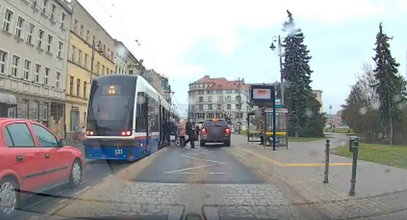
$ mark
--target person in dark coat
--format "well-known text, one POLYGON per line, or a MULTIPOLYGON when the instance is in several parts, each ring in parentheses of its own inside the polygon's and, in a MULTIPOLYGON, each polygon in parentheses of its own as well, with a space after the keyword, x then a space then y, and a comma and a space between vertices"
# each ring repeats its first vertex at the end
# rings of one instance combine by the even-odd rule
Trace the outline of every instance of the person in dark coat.
POLYGON ((192 119, 188 119, 190 120, 186 123, 186 133, 188 136, 188 140, 185 141, 184 146, 185 146, 189 141, 192 149, 195 148, 195 143, 194 143, 197 138, 196 137, 196 133, 194 124, 192 119))

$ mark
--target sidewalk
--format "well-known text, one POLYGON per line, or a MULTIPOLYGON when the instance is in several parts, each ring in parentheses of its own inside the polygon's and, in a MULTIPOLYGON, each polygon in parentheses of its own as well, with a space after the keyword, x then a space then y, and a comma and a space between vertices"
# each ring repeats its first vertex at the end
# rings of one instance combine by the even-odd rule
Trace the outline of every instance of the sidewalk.
MULTIPOLYGON (((233 143, 242 143, 236 144, 231 148, 231 152, 247 163, 251 163, 263 170, 263 174, 276 177, 281 179, 289 185, 308 201, 312 203, 321 203, 319 206, 333 218, 356 218, 363 217, 377 219, 386 219, 392 216, 389 214, 396 214, 395 220, 401 218, 397 214, 402 214, 404 219, 407 215, 407 170, 359 160, 357 169, 356 196, 352 197, 347 195, 350 189, 351 169, 351 165, 352 159, 332 154, 330 156, 329 183, 323 184, 325 154, 325 140, 309 142, 290 142, 288 150, 286 147, 279 148, 274 152, 270 146, 265 148, 257 143, 248 143, 245 136, 237 135, 233 135, 233 143)), ((329 138, 331 142, 331 148, 348 143, 348 137, 340 134, 334 134, 329 138)))

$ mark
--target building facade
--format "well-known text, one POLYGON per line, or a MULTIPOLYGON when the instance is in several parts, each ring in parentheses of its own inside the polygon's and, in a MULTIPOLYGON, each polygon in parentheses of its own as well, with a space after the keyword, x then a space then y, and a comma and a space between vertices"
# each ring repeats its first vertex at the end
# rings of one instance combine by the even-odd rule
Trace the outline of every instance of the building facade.
POLYGON ((323 110, 322 92, 322 90, 312 90, 312 92, 315 97, 320 104, 321 105, 320 110, 321 114, 323 110))
POLYGON ((64 135, 65 86, 67 63, 67 53, 71 15, 72 11, 70 5, 61 0, 0 0, 0 107, 0 117, 13 117, 33 119, 42 123, 60 136, 64 135))
POLYGON ((138 75, 140 74, 142 70, 142 66, 140 62, 138 60, 128 49, 121 41, 115 40, 116 53, 115 60, 115 73, 119 74, 123 74, 138 75))
POLYGON ((189 90, 188 92, 189 96, 188 117, 193 119, 198 122, 202 122, 207 119, 216 118, 224 118, 229 119, 232 124, 236 126, 240 123, 243 125, 246 124, 247 114, 249 110, 249 106, 247 103, 249 99, 249 92, 250 86, 244 83, 244 80, 230 81, 224 78, 211 78, 207 75, 202 78, 194 82, 189 84, 189 90))
POLYGON ((68 138, 72 137, 85 126, 87 106, 90 90, 90 86, 93 78, 101 75, 112 74, 115 70, 115 41, 108 33, 90 14, 77 0, 73 0, 71 4, 72 6, 72 21, 70 26, 68 58, 66 88, 66 125, 68 138))
POLYGON ((171 103, 171 97, 173 93, 170 86, 168 78, 158 73, 153 69, 147 69, 147 70, 143 68, 141 75, 157 90, 160 95, 164 97, 167 101, 167 102, 171 103))

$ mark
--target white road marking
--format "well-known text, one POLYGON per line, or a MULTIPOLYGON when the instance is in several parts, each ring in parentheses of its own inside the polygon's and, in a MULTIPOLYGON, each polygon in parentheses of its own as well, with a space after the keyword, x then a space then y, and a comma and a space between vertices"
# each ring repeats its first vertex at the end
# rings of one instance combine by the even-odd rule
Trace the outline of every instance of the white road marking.
POLYGON ((226 175, 230 173, 225 172, 210 172, 207 174, 218 175, 226 175))
POLYGON ((59 203, 63 203, 67 201, 69 199, 63 199, 59 201, 59 203))
POLYGON ((90 187, 91 186, 86 186, 86 187, 74 193, 74 195, 77 195, 89 189, 90 187))
POLYGON ((184 171, 198 169, 206 167, 215 166, 213 165, 203 165, 201 166, 193 167, 181 169, 170 171, 163 172, 166 173, 175 173, 184 171))
POLYGON ((220 164, 227 164, 224 162, 217 161, 213 160, 210 160, 199 158, 186 155, 181 155, 184 157, 192 158, 193 159, 206 161, 220 164))
POLYGON ((198 153, 193 153, 183 154, 180 156, 187 155, 206 155, 214 152, 196 152, 198 153))

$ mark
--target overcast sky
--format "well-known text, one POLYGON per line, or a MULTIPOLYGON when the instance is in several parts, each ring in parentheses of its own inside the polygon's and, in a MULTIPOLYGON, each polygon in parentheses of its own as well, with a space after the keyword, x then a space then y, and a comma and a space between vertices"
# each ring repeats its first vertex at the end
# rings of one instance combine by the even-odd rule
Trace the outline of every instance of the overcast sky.
POLYGON ((233 0, 207 0, 203 1, 185 0, 79 0, 112 36, 124 42, 138 59, 143 59, 146 67, 152 68, 169 77, 172 87, 175 92, 174 100, 184 112, 188 101, 188 84, 205 75, 213 77, 225 77, 231 80, 242 78, 249 83, 273 82, 279 79, 279 64, 277 54, 269 49, 272 37, 276 35, 287 35, 281 30, 283 22, 287 20, 286 10, 289 9, 293 14, 297 27, 301 28, 305 36, 305 41, 312 57, 310 64, 312 71, 313 89, 323 90, 324 111, 329 112, 329 105, 333 106, 332 113, 336 112, 344 102, 357 75, 364 63, 372 63, 374 45, 379 23, 383 22, 384 32, 395 38, 391 42, 392 54, 400 64, 399 72, 406 77, 407 21, 407 0, 345 0, 337 1, 321 0, 309 1, 233 0))

